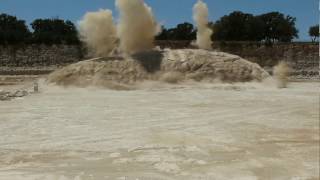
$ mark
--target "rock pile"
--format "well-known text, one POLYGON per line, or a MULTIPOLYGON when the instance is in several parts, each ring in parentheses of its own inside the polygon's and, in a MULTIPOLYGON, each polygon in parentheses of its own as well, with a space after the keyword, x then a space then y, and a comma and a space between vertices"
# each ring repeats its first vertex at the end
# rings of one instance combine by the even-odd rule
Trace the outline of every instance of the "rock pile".
POLYGON ((161 51, 150 51, 137 54, 130 57, 112 57, 93 59, 84 61, 67 66, 54 72, 48 77, 47 82, 63 86, 76 86, 80 87, 95 86, 100 86, 109 88, 122 87, 146 80, 163 80, 172 83, 178 83, 186 80, 203 81, 211 81, 220 80, 224 82, 238 82, 261 81, 269 77, 269 74, 257 64, 248 61, 237 56, 221 52, 216 52, 204 50, 192 49, 188 49, 172 50, 169 49, 161 51))
POLYGON ((27 91, 23 90, 18 90, 13 92, 5 91, 1 91, 0 89, 0 101, 8 101, 13 99, 16 98, 27 96, 29 93, 27 91))

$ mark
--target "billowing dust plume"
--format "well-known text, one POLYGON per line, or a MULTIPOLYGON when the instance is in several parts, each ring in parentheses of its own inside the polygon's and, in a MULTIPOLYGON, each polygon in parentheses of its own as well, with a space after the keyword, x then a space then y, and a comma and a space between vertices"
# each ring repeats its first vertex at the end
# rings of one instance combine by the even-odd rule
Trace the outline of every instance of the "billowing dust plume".
POLYGON ((152 10, 149 6, 145 4, 143 0, 116 0, 116 6, 120 13, 120 20, 117 29, 117 33, 120 40, 120 49, 125 53, 130 54, 151 49, 155 46, 153 44, 155 35, 158 33, 160 28, 156 22, 152 12, 152 10))
POLYGON ((115 49, 117 40, 116 29, 116 27, 113 21, 112 12, 113 11, 107 10, 102 10, 102 9, 96 12, 90 12, 86 13, 82 20, 79 23, 79 27, 80 37, 83 42, 85 42, 88 47, 95 55, 100 56, 107 56, 115 49))
POLYGON ((197 25, 197 30, 198 28, 197 35, 197 39, 196 43, 199 48, 208 50, 212 49, 212 43, 211 36, 213 32, 208 26, 208 19, 209 13, 208 8, 206 4, 200 0, 194 5, 193 10, 193 18, 197 25))
POLYGON ((273 72, 275 79, 276 79, 278 88, 286 88, 288 84, 288 77, 290 74, 290 68, 287 63, 283 62, 280 62, 276 67, 275 65, 273 72))

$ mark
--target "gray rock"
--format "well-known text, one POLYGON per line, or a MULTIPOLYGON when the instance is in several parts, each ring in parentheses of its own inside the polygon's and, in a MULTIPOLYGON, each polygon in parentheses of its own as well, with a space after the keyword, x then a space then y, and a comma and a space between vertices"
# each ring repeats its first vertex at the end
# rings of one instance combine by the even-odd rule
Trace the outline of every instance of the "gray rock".
POLYGON ((19 90, 15 92, 9 95, 14 98, 19 97, 23 97, 28 95, 28 92, 24 90, 19 90))
POLYGON ((6 101, 11 100, 11 97, 9 96, 10 94, 10 92, 2 91, 0 91, 0 101, 6 101))

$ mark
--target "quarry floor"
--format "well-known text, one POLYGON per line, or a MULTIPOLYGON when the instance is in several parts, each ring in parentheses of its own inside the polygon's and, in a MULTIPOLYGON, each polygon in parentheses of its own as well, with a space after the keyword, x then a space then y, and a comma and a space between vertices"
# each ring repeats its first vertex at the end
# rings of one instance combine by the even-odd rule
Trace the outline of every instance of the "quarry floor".
MULTIPOLYGON (((228 84, 189 83, 182 85, 162 85, 149 82, 143 85, 141 89, 132 91, 116 91, 101 89, 62 88, 51 86, 40 85, 40 92, 10 101, 0 101, 0 180, 92 180, 113 179, 126 180, 158 180, 163 179, 200 180, 279 179, 319 179, 319 83, 303 82, 291 83, 287 89, 277 89, 273 85, 256 83, 228 84)), ((0 88, 11 89, 7 85, 0 88)))

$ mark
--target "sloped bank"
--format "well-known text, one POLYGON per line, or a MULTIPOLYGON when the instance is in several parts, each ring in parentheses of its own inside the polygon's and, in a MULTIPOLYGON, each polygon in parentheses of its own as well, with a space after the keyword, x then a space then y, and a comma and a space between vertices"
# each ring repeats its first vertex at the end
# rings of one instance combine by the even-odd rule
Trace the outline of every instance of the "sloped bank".
POLYGON ((56 71, 49 75, 47 82, 63 86, 75 86, 79 87, 96 86, 112 88, 126 87, 145 80, 161 80, 172 83, 177 83, 184 80, 207 81, 220 80, 226 82, 238 82, 261 81, 270 75, 257 64, 248 61, 237 56, 221 52, 217 52, 202 50, 188 49, 171 50, 167 49, 162 51, 152 51, 136 54, 130 57, 114 57, 98 58, 84 61, 70 65, 56 71))

